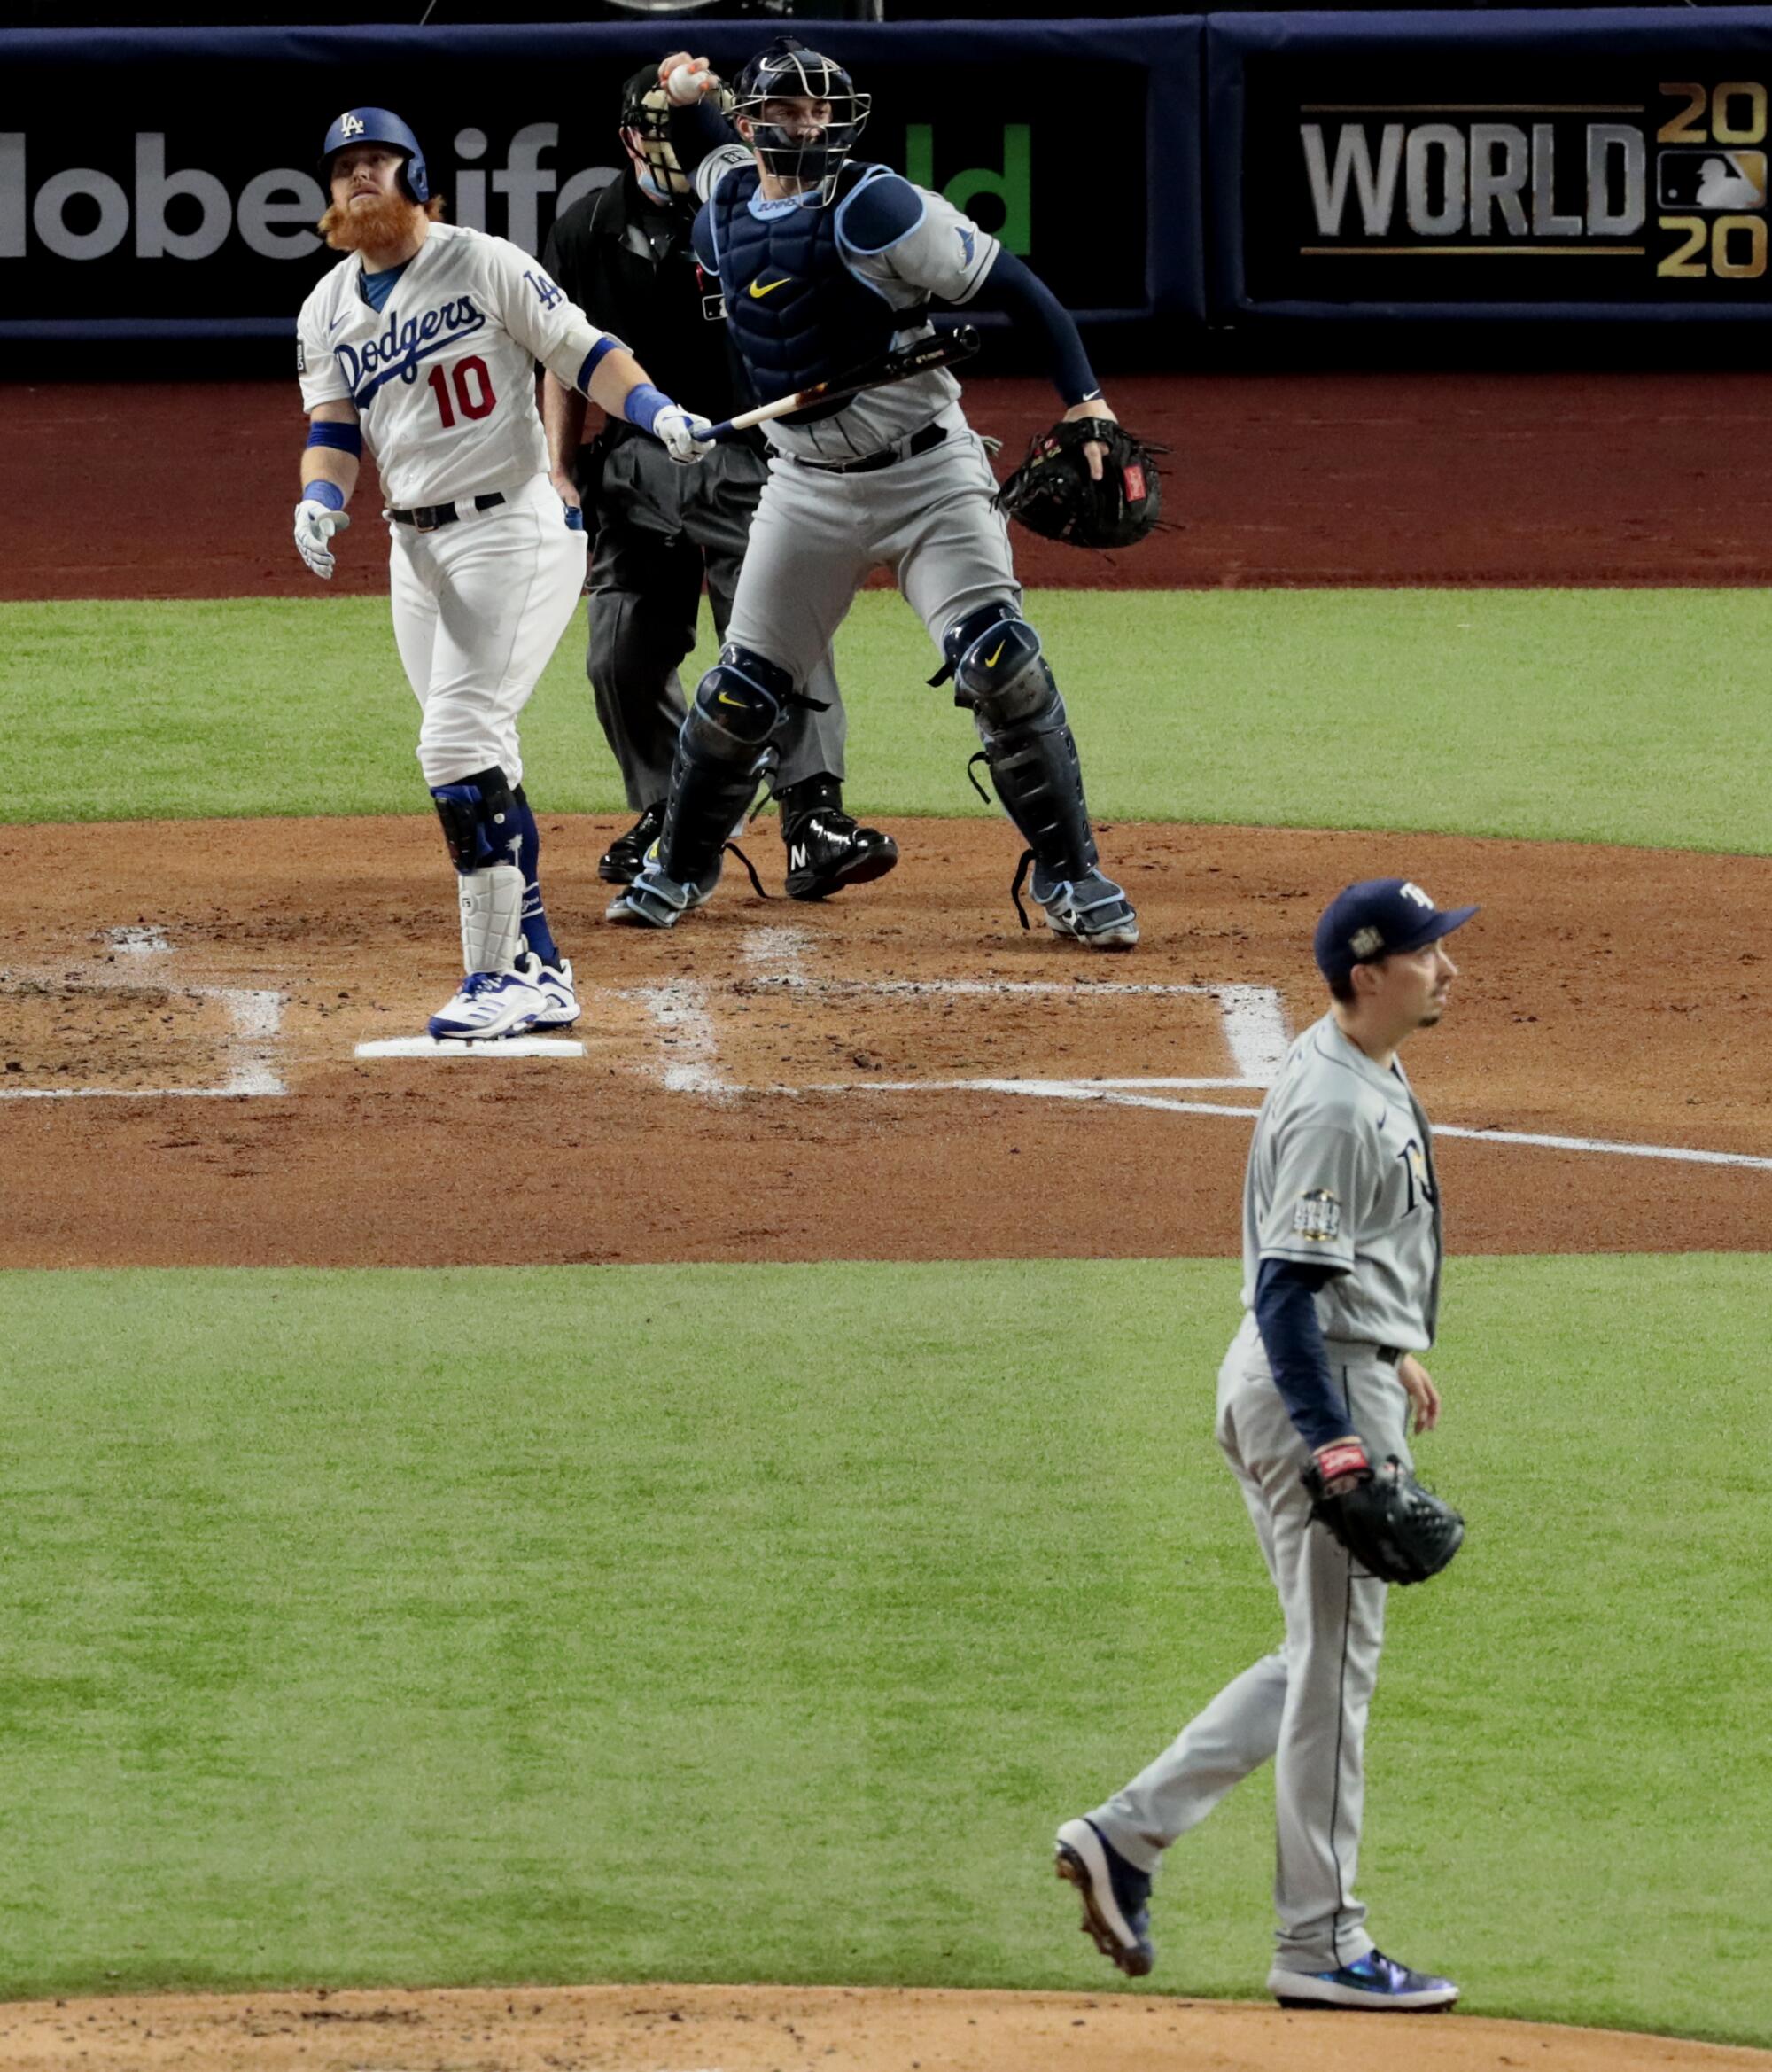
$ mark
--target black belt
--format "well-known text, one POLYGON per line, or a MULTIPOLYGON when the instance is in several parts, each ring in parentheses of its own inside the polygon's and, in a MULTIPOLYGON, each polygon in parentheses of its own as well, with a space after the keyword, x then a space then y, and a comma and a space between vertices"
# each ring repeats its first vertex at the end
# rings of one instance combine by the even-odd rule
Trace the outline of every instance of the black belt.
MULTIPOLYGON (((418 507, 409 510, 390 510, 387 515, 393 522, 413 526, 421 533, 428 533, 455 522, 461 515, 455 502, 431 507, 418 507)), ((483 511, 503 504, 507 500, 502 493, 493 493, 473 497, 475 510, 483 511)))
POLYGON ((791 456, 801 464, 824 473, 851 475, 874 471, 929 451, 944 442, 947 436, 946 427, 933 423, 911 437, 902 448, 890 448, 859 459, 839 463, 829 463, 810 460, 797 455, 791 456))
POLYGON ((1395 1366, 1402 1356, 1402 1349, 1396 1347, 1381 1345, 1375 1349, 1379 1362, 1389 1366, 1395 1366))

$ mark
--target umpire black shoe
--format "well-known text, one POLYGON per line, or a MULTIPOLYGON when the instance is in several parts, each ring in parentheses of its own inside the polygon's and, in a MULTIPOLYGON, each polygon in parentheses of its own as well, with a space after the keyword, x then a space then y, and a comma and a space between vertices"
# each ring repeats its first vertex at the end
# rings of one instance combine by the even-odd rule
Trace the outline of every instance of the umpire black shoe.
POLYGON ((860 825, 839 807, 826 806, 783 821, 782 833, 788 853, 787 894, 802 902, 821 900, 848 886, 870 882, 889 874, 899 859, 895 841, 882 830, 860 825))
POLYGON ((1136 1977, 1149 1975, 1155 1958, 1149 1931, 1148 1905, 1152 1879, 1121 1856, 1098 1827, 1087 1819, 1073 1819, 1061 1825, 1056 1835, 1056 1873, 1076 1889, 1083 1906, 1082 1929, 1123 1973, 1136 1977))
POLYGON ((662 832, 665 802, 660 801, 646 807, 633 826, 614 840, 598 861, 598 876, 607 884, 631 884, 642 867, 646 853, 662 832))

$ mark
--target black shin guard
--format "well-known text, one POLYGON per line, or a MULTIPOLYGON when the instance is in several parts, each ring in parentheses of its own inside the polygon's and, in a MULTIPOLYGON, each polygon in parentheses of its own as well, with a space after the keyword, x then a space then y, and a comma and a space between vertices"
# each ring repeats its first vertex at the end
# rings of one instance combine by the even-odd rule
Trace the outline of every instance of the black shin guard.
POLYGON ((784 670, 730 644, 699 688, 680 734, 657 854, 662 873, 680 884, 704 884, 717 875, 722 849, 749 810, 768 762, 768 751, 793 687, 784 670))
POLYGON ((999 733, 986 732, 981 715, 980 728, 986 760, 998 797, 1043 870, 1058 878, 1075 879, 1096 869, 1100 856, 1090 825, 1076 743, 1067 722, 1061 698, 1054 689, 1048 709, 999 733))

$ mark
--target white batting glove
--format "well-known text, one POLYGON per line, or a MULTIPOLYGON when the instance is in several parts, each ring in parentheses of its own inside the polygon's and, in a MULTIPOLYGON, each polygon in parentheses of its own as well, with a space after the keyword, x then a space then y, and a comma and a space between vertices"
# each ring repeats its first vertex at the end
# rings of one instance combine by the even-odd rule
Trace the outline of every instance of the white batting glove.
POLYGON ((294 543, 309 571, 323 580, 331 579, 337 560, 329 545, 333 534, 349 527, 349 515, 314 500, 304 499, 294 508, 294 543))
POLYGON ((711 427, 712 421, 704 416, 672 405, 659 410, 652 424, 653 433, 662 441, 672 460, 688 465, 701 461, 711 448, 704 435, 711 427))

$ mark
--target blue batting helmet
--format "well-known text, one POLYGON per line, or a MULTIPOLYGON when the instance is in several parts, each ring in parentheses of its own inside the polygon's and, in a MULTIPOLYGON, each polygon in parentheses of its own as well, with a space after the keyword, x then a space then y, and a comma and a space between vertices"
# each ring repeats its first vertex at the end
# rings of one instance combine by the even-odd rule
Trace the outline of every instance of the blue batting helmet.
POLYGON ((381 144, 400 151, 406 155, 400 179, 412 199, 421 205, 429 199, 428 175, 424 154, 416 135, 399 116, 385 109, 365 107, 347 111, 336 119, 327 132, 319 163, 319 173, 323 186, 330 186, 332 162, 338 152, 352 145, 381 144))

